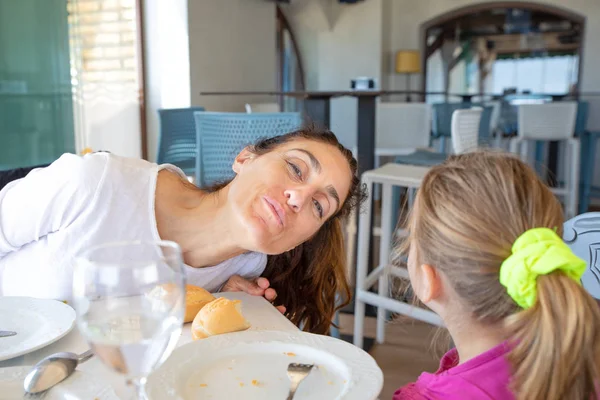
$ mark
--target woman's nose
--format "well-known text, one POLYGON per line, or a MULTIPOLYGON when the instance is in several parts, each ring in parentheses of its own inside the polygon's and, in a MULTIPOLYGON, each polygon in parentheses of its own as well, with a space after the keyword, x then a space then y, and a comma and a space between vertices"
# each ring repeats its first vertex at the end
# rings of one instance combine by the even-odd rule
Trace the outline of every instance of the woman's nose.
POLYGON ((284 192, 285 196, 287 200, 287 204, 296 212, 300 211, 306 201, 307 195, 302 190, 298 189, 289 189, 284 192))

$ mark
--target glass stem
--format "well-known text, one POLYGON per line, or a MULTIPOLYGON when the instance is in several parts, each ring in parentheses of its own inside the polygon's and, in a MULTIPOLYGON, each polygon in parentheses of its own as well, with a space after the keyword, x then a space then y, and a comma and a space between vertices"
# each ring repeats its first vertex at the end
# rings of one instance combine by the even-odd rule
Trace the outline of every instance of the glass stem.
POLYGON ((130 380, 133 385, 134 385, 135 389, 135 395, 134 399, 137 400, 148 400, 147 395, 146 397, 145 386, 147 381, 147 377, 141 377, 139 378, 131 378, 130 380))

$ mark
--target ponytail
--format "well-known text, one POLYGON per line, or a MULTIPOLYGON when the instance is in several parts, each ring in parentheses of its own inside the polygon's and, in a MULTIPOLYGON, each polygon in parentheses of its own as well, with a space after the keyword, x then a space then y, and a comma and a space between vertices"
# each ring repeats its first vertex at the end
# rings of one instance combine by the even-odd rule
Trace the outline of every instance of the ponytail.
POLYGON ((559 270, 546 275, 540 275, 537 279, 537 300, 532 307, 517 313, 507 318, 509 331, 513 340, 512 344, 513 348, 508 357, 513 369, 512 389, 518 400, 574 400, 595 399, 599 396, 597 386, 600 375, 600 310, 596 302, 579 283, 559 270))

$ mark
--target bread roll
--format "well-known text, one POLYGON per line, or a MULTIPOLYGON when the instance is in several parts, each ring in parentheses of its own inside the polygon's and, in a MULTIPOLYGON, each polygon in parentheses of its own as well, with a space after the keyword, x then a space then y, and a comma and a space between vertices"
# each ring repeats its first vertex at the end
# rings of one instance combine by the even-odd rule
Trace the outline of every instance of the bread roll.
MULTIPOLYGON (((185 308, 184 323, 192 322, 195 317, 203 306, 214 300, 214 296, 203 288, 188 284, 186 285, 185 302, 185 308)), ((172 301, 176 301, 175 299, 167 300, 166 298, 170 296, 181 296, 178 290, 176 291, 177 286, 171 283, 160 285, 151 290, 148 294, 148 297, 165 301, 166 299, 169 303, 172 301)), ((163 305, 158 301, 156 307, 160 308, 163 305)))
POLYGON ((184 319, 184 323, 192 322, 200 310, 206 305, 216 299, 211 293, 204 289, 200 287, 188 284, 186 287, 186 306, 184 319))
POLYGON ((250 326, 248 322, 243 316, 241 312, 241 300, 231 300, 224 298, 217 298, 203 307, 198 313, 192 323, 192 336, 194 340, 200 339, 215 335, 232 332, 247 330, 250 326))

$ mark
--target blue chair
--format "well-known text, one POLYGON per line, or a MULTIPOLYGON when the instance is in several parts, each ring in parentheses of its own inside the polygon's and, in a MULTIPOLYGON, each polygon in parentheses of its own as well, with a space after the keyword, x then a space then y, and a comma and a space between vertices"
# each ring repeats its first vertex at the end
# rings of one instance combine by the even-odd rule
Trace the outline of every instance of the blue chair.
POLYGON ((432 105, 432 114, 433 118, 432 131, 432 139, 440 139, 440 153, 445 153, 447 139, 451 138, 451 128, 452 114, 459 109, 466 109, 471 108, 474 104, 467 102, 461 103, 438 103, 432 105))
POLYGON ((575 136, 580 138, 580 142, 581 154, 580 152, 581 165, 580 176, 581 180, 579 200, 579 207, 578 209, 580 214, 587 212, 589 206, 590 198, 594 193, 600 191, 592 186, 594 175, 596 151, 598 138, 600 138, 600 132, 594 132, 586 130, 589 111, 589 102, 579 101, 575 129, 575 136))
POLYGON ((258 113, 254 114, 238 113, 206 112, 195 112, 194 116, 196 129, 196 141, 199 151, 196 160, 196 182, 199 187, 208 186, 229 179, 233 177, 232 164, 237 154, 246 146, 253 143, 260 138, 277 136, 299 129, 303 121, 299 113, 258 113))
POLYGON ((596 299, 600 300, 600 213, 597 212, 593 213, 587 213, 579 215, 565 222, 564 225, 563 239, 575 254, 587 262, 588 267, 581 279, 582 286, 596 299))
POLYGON ((196 140, 196 132, 194 118, 194 113, 204 111, 204 107, 189 107, 191 108, 169 109, 159 109, 160 130, 157 160, 159 164, 167 163, 175 165, 183 170, 187 175, 191 176, 195 174, 197 153, 196 140))

